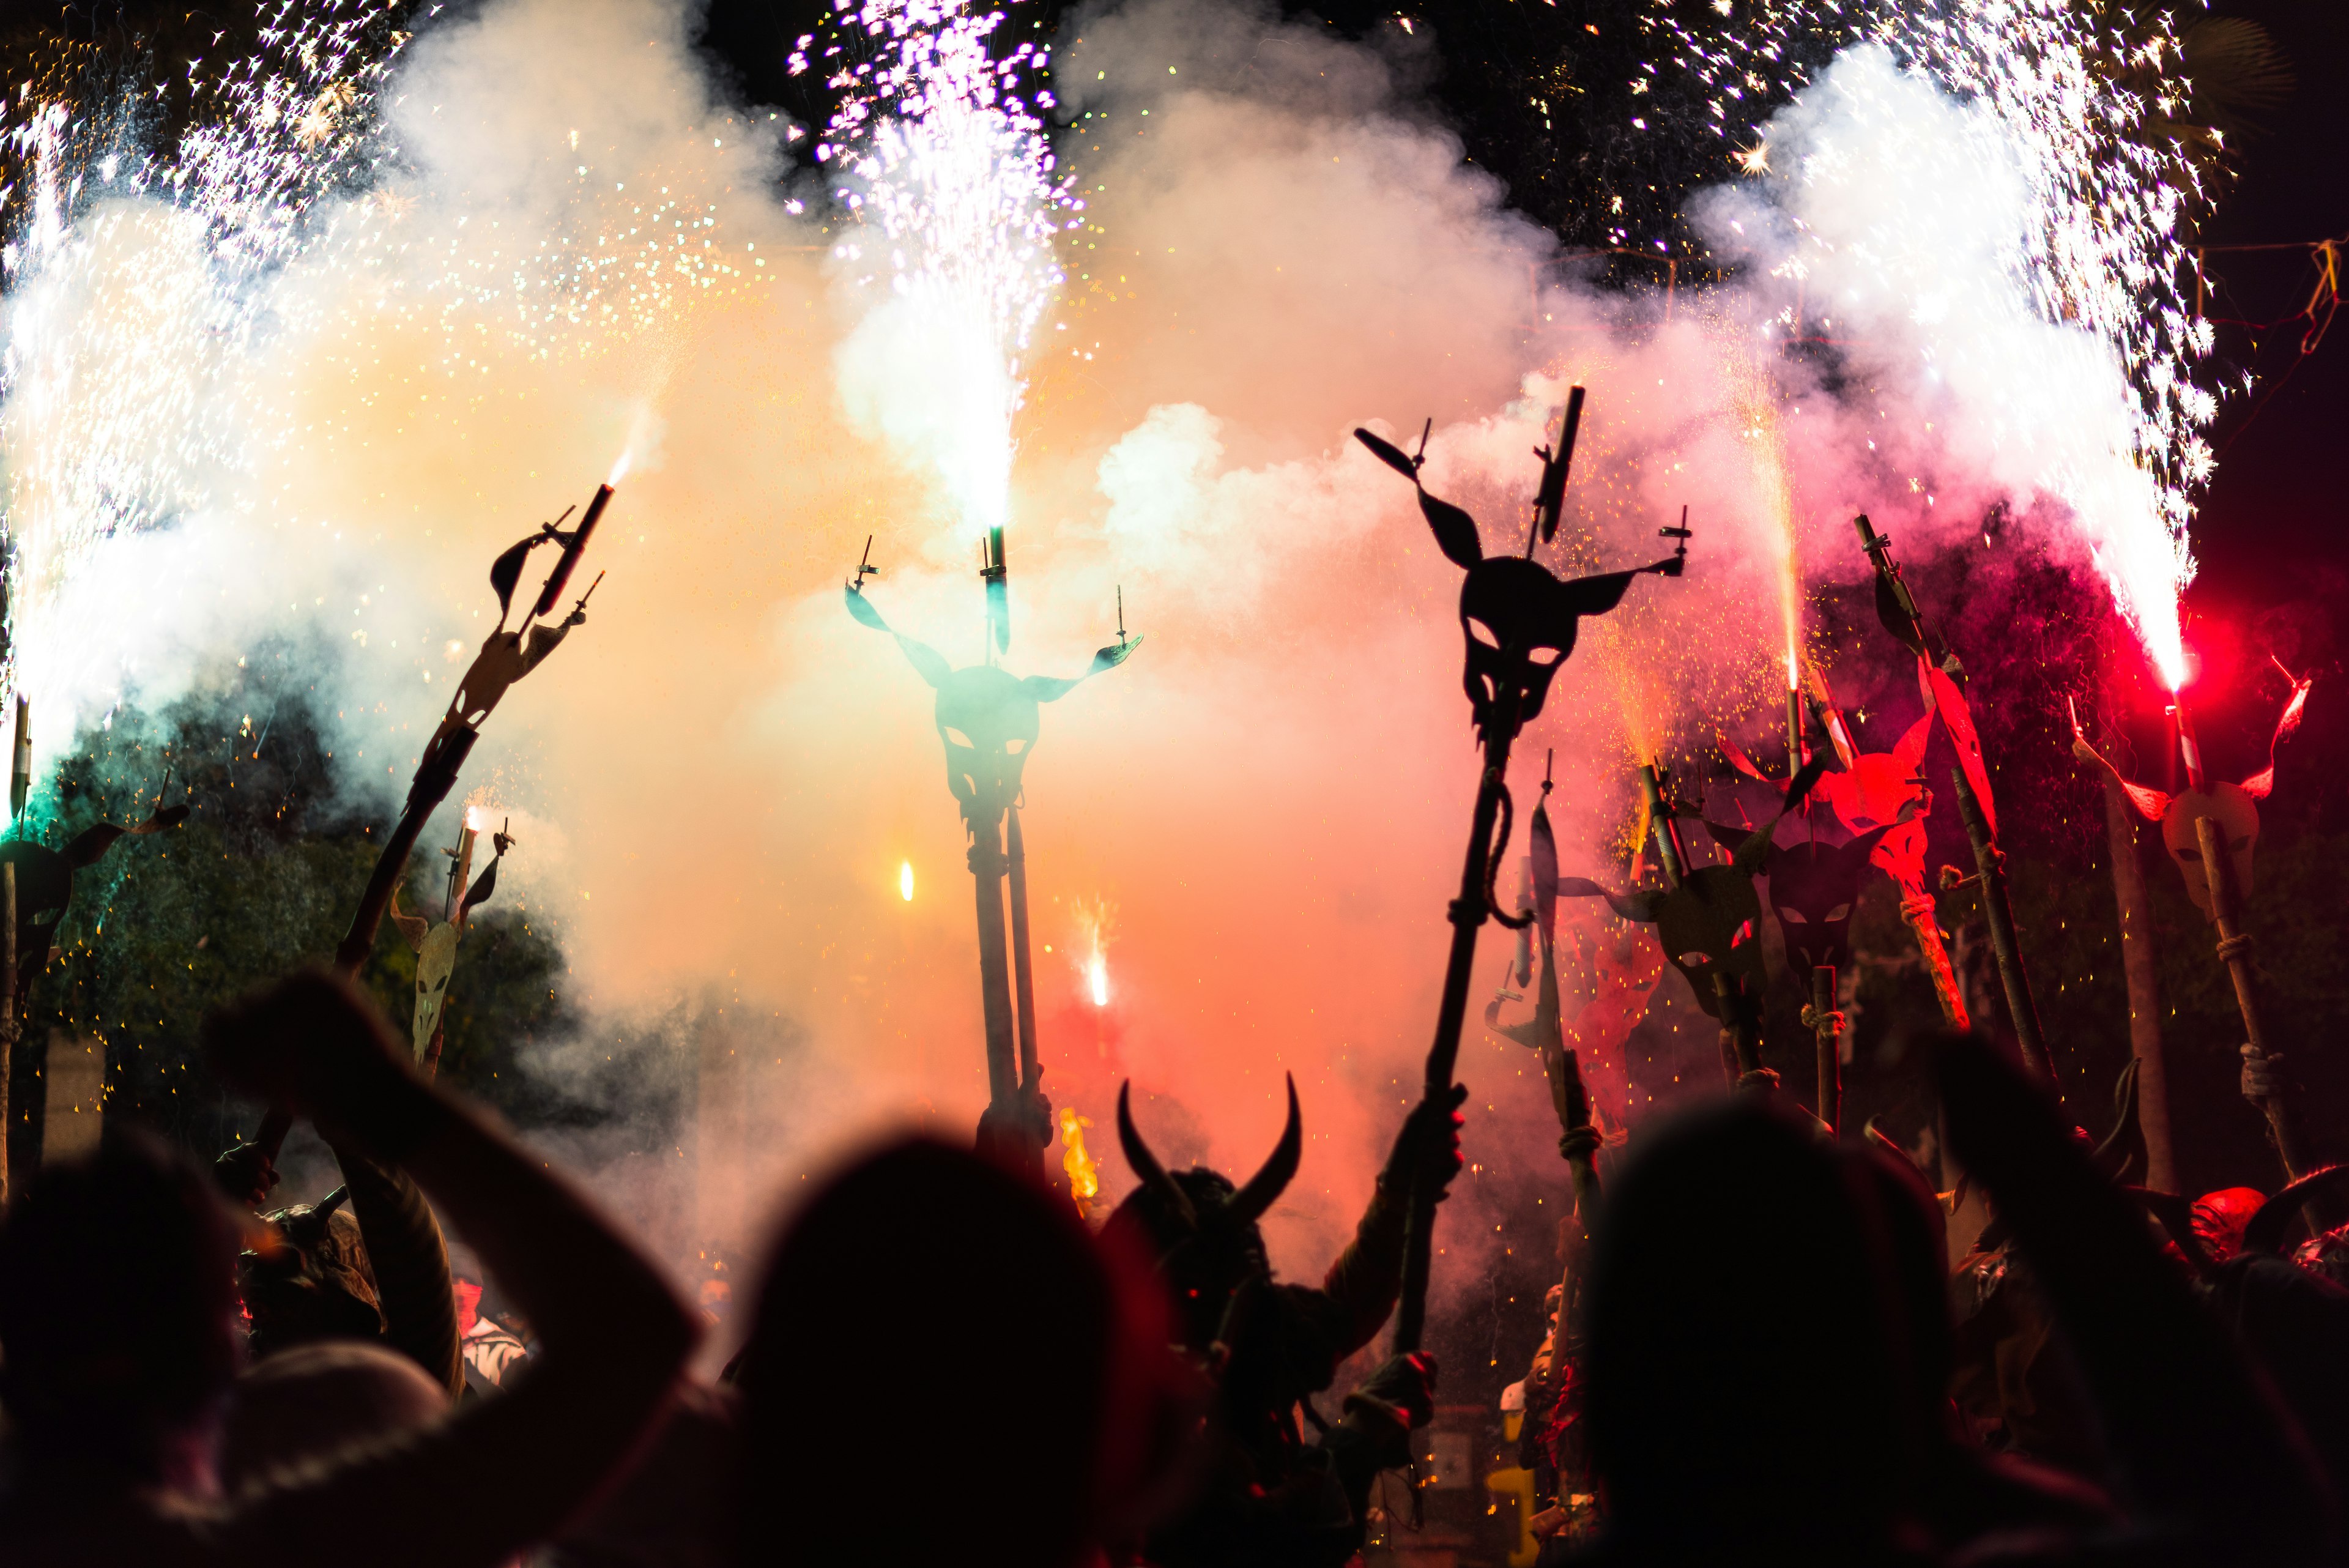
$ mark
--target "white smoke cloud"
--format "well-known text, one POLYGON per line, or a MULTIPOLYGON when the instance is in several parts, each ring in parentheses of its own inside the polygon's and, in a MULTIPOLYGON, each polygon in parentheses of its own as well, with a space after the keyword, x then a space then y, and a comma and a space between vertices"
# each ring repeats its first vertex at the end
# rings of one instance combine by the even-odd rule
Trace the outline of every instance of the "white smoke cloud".
MULTIPOLYGON (((1559 569, 1607 570, 1655 559, 1683 504, 1699 531, 1684 579, 1646 579, 1586 640, 1520 746, 1513 786, 1529 803, 1550 750, 1567 869, 1619 877, 1630 755, 1772 712, 1784 551, 1741 397, 1772 406, 1802 573, 1851 576, 1850 511, 1956 540, 1992 495, 2031 492, 2050 442, 2099 440, 2106 385, 2014 387, 2008 355, 2045 356, 2028 303, 2002 293, 2012 176, 1971 155, 1960 109, 1863 54, 1837 67, 1773 132, 1782 172, 1702 208, 1721 243, 1751 246, 1746 281, 1692 299, 1594 296, 1411 94, 1418 67, 1222 0, 1133 0, 1083 17, 1060 48, 1075 126, 1059 142, 1089 221, 1061 242, 1068 285, 1038 327, 1009 493, 1015 671, 1074 675, 1124 615, 1147 641, 1131 662, 1048 707, 1025 783, 1047 1090, 1102 1125, 1125 1075, 1165 1157, 1253 1168, 1278 1134, 1283 1073, 1298 1076, 1309 1135, 1304 1173, 1272 1239, 1285 1270, 1317 1271, 1345 1231, 1420 1076, 1475 778, 1451 565, 1435 551, 1404 483, 1350 440, 1359 423, 1412 441, 1432 417, 1428 484, 1484 519, 1488 551, 1520 549, 1545 425, 1570 383, 1589 387, 1559 569), (1764 336, 1800 287, 1861 373, 1826 386, 1764 336), (1110 1008, 1086 995, 1087 908, 1113 902, 1110 1008)), ((648 1224, 740 1237, 772 1193, 880 1126, 969 1127, 985 1096, 965 842, 943 783, 927 691, 891 645, 843 613, 838 587, 874 535, 874 603, 959 665, 979 658, 981 617, 964 524, 921 433, 970 390, 884 296, 843 286, 834 254, 847 230, 781 161, 781 120, 730 107, 704 73, 677 9, 645 0, 495 0, 419 37, 387 87, 392 161, 369 193, 315 217, 327 237, 239 301, 268 322, 229 373, 242 425, 183 462, 172 387, 136 382, 137 462, 188 483, 163 525, 113 540, 57 592, 79 674, 26 666, 38 698, 88 720, 125 695, 152 705, 271 636, 320 649, 347 782, 390 806, 496 607, 482 577, 492 556, 635 454, 587 566, 611 571, 585 626, 490 719, 465 780, 531 825, 501 884, 559 934, 591 1033, 535 1064, 582 1082, 623 1026, 669 1032, 671 1065, 726 1116, 657 1170, 578 1145, 648 1224)), ((1482 1160, 1548 1112, 1522 1055, 1473 1034, 1462 1058, 1482 1160)), ((126 308, 119 282, 49 297, 37 281, 10 305, 13 349, 96 328, 126 308)), ((185 280, 188 237, 148 203, 107 234, 132 276, 185 280)), ((156 316, 94 369, 188 348, 212 299, 137 296, 156 316)), ((2 414, 9 468, 70 462, 75 419, 36 420, 17 395, 2 414)), ((1475 1269, 1468 1201, 1444 1277, 1475 1269)))

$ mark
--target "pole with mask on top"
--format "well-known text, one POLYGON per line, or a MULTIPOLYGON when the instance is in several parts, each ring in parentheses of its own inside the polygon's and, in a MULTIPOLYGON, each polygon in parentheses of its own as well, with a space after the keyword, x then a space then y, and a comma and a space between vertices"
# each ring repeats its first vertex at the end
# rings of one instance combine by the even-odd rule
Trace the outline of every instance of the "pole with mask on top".
MULTIPOLYGON (((1557 446, 1535 449, 1543 464, 1524 555, 1486 557, 1475 520, 1464 510, 1428 493, 1422 480, 1431 420, 1413 455, 1364 429, 1356 438, 1383 462, 1413 482, 1420 509, 1443 555, 1464 572, 1459 604, 1467 665, 1464 678, 1480 744, 1481 765, 1459 892, 1447 908, 1453 931, 1434 1033, 1426 1063, 1419 1116, 1454 1103, 1454 1077, 1479 932, 1488 915, 1515 929, 1526 919, 1499 910, 1493 886, 1515 811, 1505 781, 1511 746, 1524 725, 1539 715, 1551 680, 1574 649, 1579 618, 1613 610, 1640 572, 1678 576, 1685 562, 1685 545, 1671 557, 1635 570, 1562 580, 1531 557, 1556 533, 1584 399, 1579 387, 1571 389, 1557 446)), ((1392 1355, 1420 1350, 1423 1336, 1437 1185, 1423 1173, 1415 1177, 1406 1222, 1401 1292, 1394 1321, 1392 1355)))

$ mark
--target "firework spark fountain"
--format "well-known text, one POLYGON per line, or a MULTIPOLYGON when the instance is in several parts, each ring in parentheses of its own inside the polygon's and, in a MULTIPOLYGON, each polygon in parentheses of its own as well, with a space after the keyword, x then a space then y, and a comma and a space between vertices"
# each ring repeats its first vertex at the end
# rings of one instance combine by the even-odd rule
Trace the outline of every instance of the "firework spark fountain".
POLYGON ((2197 167, 2162 126, 2189 91, 2167 16, 2042 0, 1972 0, 1945 8, 1766 0, 1730 26, 1697 31, 1661 6, 1645 22, 1669 64, 1701 85, 1710 131, 1744 169, 1766 178, 1791 220, 1793 244, 1775 269, 1795 306, 1785 317, 1791 337, 1803 334, 1802 302, 1847 318, 1906 316, 1922 332, 1908 370, 1961 395, 2007 400, 1993 436, 2023 503, 2041 493, 2059 501, 2168 685, 2186 680, 2177 599, 2194 572, 2187 535, 2193 494, 2212 465, 2203 433, 2218 405, 2195 371, 2213 340, 2182 299, 2187 221, 2204 198, 2197 167), (1884 161, 1898 163, 1919 204, 1911 213, 1837 212, 1836 189, 1861 182, 1884 161), (1764 124, 1770 81, 1808 82, 1802 60, 1843 50, 1795 105, 1764 124), (1938 113, 1919 100, 1926 95, 1956 99, 1938 113))
MULTIPOLYGON (((1022 40, 998 59, 990 51, 1005 14, 968 10, 962 0, 876 0, 854 14, 862 36, 825 47, 820 58, 843 101, 815 154, 840 175, 835 197, 859 225, 833 253, 867 312, 840 353, 843 393, 861 421, 925 454, 946 486, 962 538, 987 537, 1008 522, 1015 421, 1025 394, 1023 362, 1034 329, 1063 282, 1052 239, 1081 213, 1035 110, 1052 107, 1050 93, 1026 85, 1049 62, 1046 47, 1022 40)), ((811 36, 791 57, 794 71, 810 69, 811 36)))

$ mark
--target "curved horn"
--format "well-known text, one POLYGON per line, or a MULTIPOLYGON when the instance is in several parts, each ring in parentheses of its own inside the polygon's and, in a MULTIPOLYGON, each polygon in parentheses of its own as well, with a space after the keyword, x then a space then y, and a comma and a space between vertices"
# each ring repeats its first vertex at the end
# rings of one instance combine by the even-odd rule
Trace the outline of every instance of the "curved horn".
MULTIPOLYGON (((2283 1251, 2291 1223, 2312 1199, 2328 1199, 2327 1207, 2336 1207, 2345 1189, 2349 1189, 2349 1166, 2329 1166, 2295 1180, 2262 1203, 2247 1223, 2242 1239, 2243 1251, 2279 1255, 2283 1251)), ((2312 1220, 2312 1230, 2319 1228, 2318 1221, 2312 1220)))
POLYGON ((1264 1166, 1231 1199, 1226 1210, 1237 1222, 1249 1225, 1262 1217, 1297 1174, 1301 1157, 1301 1116, 1292 1075, 1285 1075, 1288 1095, 1288 1121, 1280 1140, 1264 1166))
POLYGON ((2192 1204, 2182 1196, 2125 1185, 2121 1190, 2137 1200, 2158 1223, 2189 1261, 2198 1278, 2208 1278, 2217 1268, 2192 1225, 2192 1204))
POLYGON ((1196 1230, 1197 1218, 1188 1198, 1143 1142, 1130 1115, 1130 1081, 1122 1085, 1118 1103, 1118 1128, 1122 1147, 1128 1163, 1143 1186, 1157 1192, 1186 1229, 1196 1230))
POLYGON ((2113 1127, 2093 1151, 2090 1158, 2099 1171, 2116 1181, 2127 1172, 2143 1149, 2137 1073, 2140 1060, 2133 1056, 2116 1078, 2115 1095, 2116 1113, 2113 1127))

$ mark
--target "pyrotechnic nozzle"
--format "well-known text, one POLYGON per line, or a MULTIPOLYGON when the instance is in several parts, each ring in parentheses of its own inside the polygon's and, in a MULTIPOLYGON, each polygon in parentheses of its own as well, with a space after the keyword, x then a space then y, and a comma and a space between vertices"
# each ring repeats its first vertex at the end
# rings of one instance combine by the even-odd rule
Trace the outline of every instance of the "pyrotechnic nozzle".
POLYGON ((1659 528, 1659 536, 1677 541, 1674 556, 1659 567, 1661 575, 1675 577, 1682 576, 1685 566, 1687 553, 1687 543, 1692 536, 1692 531, 1688 525, 1688 506, 1683 504, 1680 525, 1659 528))
POLYGON ((1643 797, 1666 881, 1677 888, 1686 874, 1688 860, 1668 791, 1668 779, 1654 761, 1640 762, 1638 769, 1643 797))
POLYGON ((12 821, 21 818, 29 797, 32 777, 32 753, 29 729, 29 701, 20 694, 16 701, 15 725, 10 788, 10 816, 12 821))
POLYGON ((551 614, 567 586, 614 492, 614 486, 608 483, 600 485, 581 520, 578 527, 564 548, 543 588, 533 611, 533 617, 543 618, 551 614))
POLYGON ((1535 507, 1535 526, 1539 542, 1547 543, 1555 537, 1586 397, 1586 388, 1574 385, 1562 412, 1562 430, 1555 453, 1547 445, 1534 450, 1544 463, 1535 507))
POLYGON ((982 566, 980 575, 985 587, 990 640, 997 653, 1008 652, 1009 638, 1008 580, 1003 527, 998 525, 990 528, 982 545, 982 566))
POLYGON ((2180 693, 2173 691, 2173 701, 2170 711, 2176 722, 2181 754, 2188 772, 2190 787, 2197 792, 2205 792, 2208 788, 2202 756, 2189 709, 2180 693))

